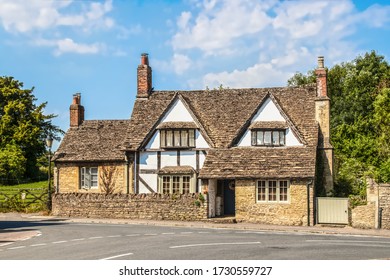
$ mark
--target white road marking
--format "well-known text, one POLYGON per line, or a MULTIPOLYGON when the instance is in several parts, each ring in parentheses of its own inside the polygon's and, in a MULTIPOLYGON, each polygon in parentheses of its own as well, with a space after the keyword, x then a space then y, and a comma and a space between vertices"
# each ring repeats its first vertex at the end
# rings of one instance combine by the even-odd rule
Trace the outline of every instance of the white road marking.
POLYGON ((57 244, 66 243, 69 241, 63 240, 61 241, 57 241, 51 243, 53 244, 57 244))
POLYGON ((78 241, 82 241, 86 239, 84 238, 77 238, 79 239, 75 239, 69 240, 72 242, 78 241))
POLYGON ((14 242, 9 242, 1 244, 0 245, 1 246, 6 246, 11 244, 14 242))
POLYGON ((100 239, 104 237, 101 236, 96 236, 98 237, 93 237, 87 238, 91 240, 92 239, 100 239))
POLYGON ((13 250, 25 248, 27 246, 17 246, 19 247, 13 247, 7 249, 9 250, 13 250))
POLYGON ((211 232, 198 232, 198 234, 209 234, 211 232))
POLYGON ((133 255, 133 253, 126 253, 128 254, 123 254, 109 257, 101 259, 102 260, 107 260, 114 259, 125 256, 133 255))
POLYGON ((176 233, 170 232, 168 233, 160 233, 163 235, 174 235, 176 233))
POLYGON ((194 232, 182 232, 179 234, 192 234, 194 232))
POLYGON ((45 243, 38 243, 40 244, 35 244, 29 246, 31 247, 35 247, 48 245, 45 243))
POLYGON ((140 236, 140 234, 130 234, 125 236, 130 237, 140 236))
POLYGON ((109 236, 106 237, 110 238, 114 238, 121 237, 121 235, 113 235, 109 236))
POLYGON ((152 233, 148 234, 144 234, 144 236, 157 236, 157 234, 153 234, 152 233))
POLYGON ((196 244, 182 245, 176 246, 172 246, 168 248, 172 249, 181 248, 194 247, 209 246, 213 246, 230 245, 246 245, 261 244, 261 242, 236 242, 232 243, 212 243, 196 244))

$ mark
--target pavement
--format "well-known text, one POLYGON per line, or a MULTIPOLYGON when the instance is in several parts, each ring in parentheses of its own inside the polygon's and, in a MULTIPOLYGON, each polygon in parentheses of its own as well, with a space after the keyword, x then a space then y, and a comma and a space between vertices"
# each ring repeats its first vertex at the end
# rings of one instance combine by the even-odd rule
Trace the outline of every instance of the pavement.
POLYGON ((384 229, 359 229, 340 225, 334 226, 330 225, 300 226, 291 226, 275 225, 248 223, 244 222, 234 223, 227 222, 220 219, 203 221, 180 221, 158 220, 139 220, 117 219, 76 218, 52 216, 36 214, 8 213, 0 213, 0 247, 13 242, 28 239, 40 234, 38 230, 22 229, 17 229, 7 228, 1 229, 1 221, 52 221, 61 220, 62 222, 77 223, 119 224, 150 225, 156 226, 173 227, 202 228, 219 228, 239 230, 267 231, 276 232, 293 232, 297 233, 349 235, 354 236, 386 237, 390 238, 390 230, 384 229))

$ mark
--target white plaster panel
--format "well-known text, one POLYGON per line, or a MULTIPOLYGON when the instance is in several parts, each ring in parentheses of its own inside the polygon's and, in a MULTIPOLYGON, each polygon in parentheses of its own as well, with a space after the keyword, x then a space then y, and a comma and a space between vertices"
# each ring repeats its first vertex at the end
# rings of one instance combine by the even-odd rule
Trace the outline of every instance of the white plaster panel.
POLYGON ((286 131, 286 146, 303 146, 295 136, 290 128, 289 127, 286 131))
POLYGON ((168 111, 163 118, 161 122, 180 122, 178 121, 185 122, 193 122, 194 120, 189 112, 180 99, 177 99, 172 106, 168 111))
POLYGON ((254 117, 252 121, 252 122, 257 121, 285 121, 284 117, 283 117, 274 103, 269 97, 260 108, 254 117))
MULTIPOLYGON (((139 174, 139 175, 149 186, 151 188, 156 192, 157 192, 157 174, 139 174)), ((144 185, 140 180, 139 182, 139 193, 150 193, 150 192, 144 185)))
POLYGON ((170 166, 177 166, 177 152, 175 151, 163 151, 165 152, 161 152, 161 167, 170 166))
POLYGON ((141 152, 140 155, 140 159, 139 166, 140 164, 140 169, 157 169, 157 152, 141 152))
POLYGON ((145 147, 147 149, 159 149, 160 147, 160 134, 159 130, 157 130, 149 141, 145 147))
POLYGON ((250 130, 246 130, 243 136, 240 140, 238 144, 239 147, 247 147, 251 146, 251 134, 250 130))
POLYGON ((203 167, 205 160, 206 156, 202 153, 204 152, 200 152, 199 155, 199 168, 201 169, 203 167))
POLYGON ((196 151, 181 151, 180 154, 180 165, 183 166, 190 166, 196 169, 196 151))
POLYGON ((209 148, 209 145, 208 144, 202 135, 199 130, 196 130, 196 148, 209 148))

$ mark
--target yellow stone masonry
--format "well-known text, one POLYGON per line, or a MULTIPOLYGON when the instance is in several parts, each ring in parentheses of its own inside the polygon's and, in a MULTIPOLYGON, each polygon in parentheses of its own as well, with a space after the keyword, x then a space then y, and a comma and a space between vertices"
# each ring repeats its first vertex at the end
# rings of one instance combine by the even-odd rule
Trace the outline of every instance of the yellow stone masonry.
MULTIPOLYGON (((102 193, 102 181, 100 175, 102 171, 102 166, 94 165, 88 165, 91 166, 98 166, 99 185, 98 189, 80 189, 80 166, 76 166, 73 164, 57 164, 55 171, 55 176, 54 181, 55 189, 58 189, 59 193, 70 193, 74 192, 85 193, 102 193), (59 180, 57 180, 57 175, 58 177, 59 180)), ((126 165, 122 164, 112 164, 112 166, 116 166, 115 179, 115 193, 126 193, 126 165)))
MULTIPOLYGON (((240 221, 281 225, 307 225, 307 188, 305 182, 290 182, 290 201, 285 203, 270 203, 256 202, 256 180, 236 180, 236 219, 240 221)), ((311 216, 311 222, 313 219, 313 202, 312 198, 310 204, 311 216)), ((311 190, 311 197, 312 195, 312 188, 311 190)))

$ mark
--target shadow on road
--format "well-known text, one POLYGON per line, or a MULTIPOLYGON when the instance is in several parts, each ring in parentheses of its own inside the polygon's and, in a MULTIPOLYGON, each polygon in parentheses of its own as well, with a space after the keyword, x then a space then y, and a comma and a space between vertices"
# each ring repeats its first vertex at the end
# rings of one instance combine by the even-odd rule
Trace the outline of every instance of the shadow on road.
POLYGON ((56 225, 67 224, 66 219, 51 219, 50 221, 46 220, 40 220, 42 221, 37 220, 31 221, 0 221, 0 233, 5 230, 30 230, 29 228, 48 226, 56 225))

